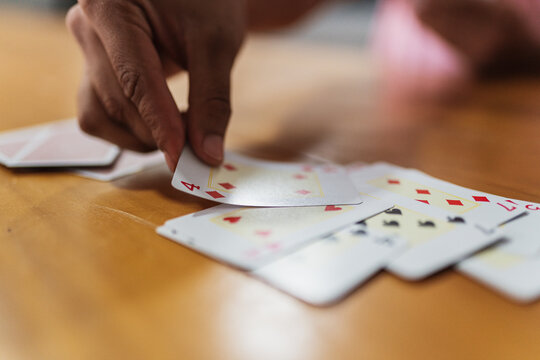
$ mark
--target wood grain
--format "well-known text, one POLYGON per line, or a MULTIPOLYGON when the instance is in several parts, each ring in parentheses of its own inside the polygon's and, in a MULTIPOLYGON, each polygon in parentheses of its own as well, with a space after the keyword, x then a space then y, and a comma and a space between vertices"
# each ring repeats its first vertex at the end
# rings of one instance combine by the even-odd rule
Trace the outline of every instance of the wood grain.
MULTIPOLYGON (((383 273, 338 305, 321 309, 308 306, 250 277, 156 235, 153 228, 165 220, 212 206, 209 202, 194 199, 170 188, 170 174, 162 168, 107 184, 60 173, 13 172, 0 167, 0 359, 442 359, 537 359, 540 355, 540 304, 518 306, 451 270, 419 283, 409 283, 383 273)), ((290 159, 304 152, 341 162, 382 160, 420 169, 457 184, 540 203, 540 79, 511 80, 474 86, 460 92, 452 101, 437 102, 427 98, 405 101, 386 96, 377 81, 376 68, 364 53, 343 48, 310 46, 258 37, 249 41, 236 68, 234 94, 235 112, 228 136, 228 145, 270 158, 290 159)), ((81 59, 60 17, 17 11, 0 7, 0 130, 73 116, 78 78, 82 68, 81 59)), ((185 78, 179 77, 170 83, 181 107, 185 102, 185 78)))

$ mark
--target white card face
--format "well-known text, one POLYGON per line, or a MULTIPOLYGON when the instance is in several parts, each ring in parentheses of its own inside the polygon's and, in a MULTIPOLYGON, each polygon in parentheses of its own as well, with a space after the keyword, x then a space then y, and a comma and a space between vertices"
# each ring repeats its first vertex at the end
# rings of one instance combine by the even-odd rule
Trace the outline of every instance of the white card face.
POLYGON ((172 184, 177 189, 196 196, 222 203, 243 206, 311 206, 341 204, 357 204, 362 201, 357 191, 347 175, 347 171, 343 168, 335 165, 312 165, 270 162, 252 159, 232 153, 226 153, 223 165, 217 168, 209 167, 198 160, 189 148, 184 148, 174 175, 172 184))
POLYGON ((339 300, 348 294, 386 266, 391 259, 405 248, 405 241, 399 238, 375 235, 366 230, 363 226, 354 224, 348 227, 314 242, 255 271, 253 275, 278 288, 302 300, 315 305, 328 305, 339 300))
POLYGON ((365 221, 370 231, 378 231, 383 234, 399 236, 407 241, 409 248, 389 264, 388 269, 392 272, 404 278, 411 280, 419 280, 450 266, 500 239, 502 235, 495 230, 477 226, 468 216, 468 212, 480 207, 452 195, 444 194, 446 200, 461 201, 469 210, 453 210, 449 205, 433 206, 433 199, 429 204, 420 200, 425 200, 421 195, 425 192, 437 195, 441 194, 432 187, 417 184, 419 179, 415 179, 415 184, 410 178, 410 171, 384 164, 378 164, 373 166, 359 169, 350 173, 353 180, 361 193, 365 193, 380 199, 396 204, 396 207, 365 221), (386 186, 403 186, 407 188, 387 190, 386 186))
POLYGON ((488 200, 494 203, 501 203, 497 206, 504 206, 510 209, 509 211, 515 211, 519 209, 525 210, 529 213, 540 214, 540 204, 521 200, 506 198, 501 197, 488 194, 485 196, 489 196, 488 200), (516 210, 512 210, 513 208, 517 208, 516 210))
POLYGON ((79 128, 75 119, 55 122, 22 129, 0 133, 0 152, 4 154, 3 163, 8 167, 57 167, 80 166, 105 166, 113 163, 120 151, 116 146, 85 134, 79 128))
POLYGON ((112 181, 124 177, 136 174, 145 170, 165 163, 162 152, 157 151, 150 153, 139 153, 127 150, 123 150, 116 162, 112 165, 106 168, 84 169, 77 169, 73 171, 80 176, 101 181, 112 181))
POLYGON ((540 217, 533 212, 525 216, 517 219, 501 227, 507 240, 470 258, 463 261, 457 266, 458 270, 515 300, 521 302, 529 302, 540 298, 540 217))
POLYGON ((27 145, 29 141, 42 131, 39 127, 28 127, 28 128, 6 131, 0 133, 0 163, 5 164, 12 159, 27 145))
POLYGON ((408 280, 419 280, 446 268, 489 245, 501 239, 502 235, 494 230, 487 232, 481 228, 463 223, 461 218, 457 217, 446 219, 431 215, 424 205, 411 209, 399 205, 364 221, 367 229, 372 232, 382 235, 398 237, 404 240, 409 247, 389 263, 388 270, 408 280))
POLYGON ((361 193, 367 193, 377 198, 389 200, 401 205, 408 206, 412 203, 422 203, 429 206, 429 213, 444 218, 448 216, 459 216, 467 219, 468 223, 478 224, 488 229, 492 229, 525 211, 524 208, 502 201, 499 197, 451 184, 424 174, 418 171, 400 168, 389 164, 380 163, 350 173, 352 179, 361 193))
POLYGON ((19 140, 15 141, 11 141, 3 143, 0 143, 0 163, 5 164, 12 158, 20 151, 22 150, 27 143, 27 141, 25 140, 19 140))
POLYGON ((507 240, 497 245, 498 249, 507 253, 517 255, 528 257, 540 256, 540 214, 530 212, 524 214, 509 222, 499 227, 505 234, 507 240))
POLYGON ((324 235, 385 210, 392 206, 384 202, 369 200, 359 205, 332 205, 312 207, 252 208, 244 208, 228 205, 220 205, 204 211, 167 221, 164 226, 158 228, 158 233, 207 255, 246 270, 253 270, 294 250, 319 236, 324 235))

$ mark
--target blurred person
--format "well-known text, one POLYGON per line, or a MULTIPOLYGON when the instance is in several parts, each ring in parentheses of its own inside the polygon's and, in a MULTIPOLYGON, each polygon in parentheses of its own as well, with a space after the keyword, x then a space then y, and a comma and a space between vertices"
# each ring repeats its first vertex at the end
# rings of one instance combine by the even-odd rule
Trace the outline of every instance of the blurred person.
POLYGON ((531 73, 540 73, 540 0, 387 0, 381 2, 376 15, 377 19, 374 36, 374 45, 387 89, 400 94, 443 95, 449 90, 470 81, 489 77, 531 73))
MULTIPOLYGON (((86 61, 86 69, 79 93, 79 120, 82 129, 126 148, 142 151, 159 148, 164 154, 172 171, 187 140, 200 159, 213 166, 222 162, 224 137, 231 112, 230 93, 230 73, 247 30, 264 30, 287 26, 325 0, 223 0, 215 1, 193 0, 81 0, 68 13, 67 24, 81 47, 86 61), (189 72, 189 93, 187 114, 180 113, 166 84, 166 78, 180 71, 189 72)), ((386 75, 390 77, 404 75, 417 83, 419 77, 452 81, 503 72, 538 70, 540 55, 540 0, 380 0, 374 39, 386 75)))

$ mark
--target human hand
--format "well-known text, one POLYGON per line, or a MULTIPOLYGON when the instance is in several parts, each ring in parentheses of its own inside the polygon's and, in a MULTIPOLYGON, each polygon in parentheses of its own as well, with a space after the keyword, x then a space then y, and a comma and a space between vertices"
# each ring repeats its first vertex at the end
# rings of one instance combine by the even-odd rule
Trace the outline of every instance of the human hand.
POLYGON ((540 67, 540 23, 538 19, 540 15, 540 4, 534 1, 526 0, 501 0, 497 1, 477 0, 413 0, 418 15, 422 21, 436 31, 447 41, 460 51, 476 70, 482 73, 500 73, 522 71, 538 71, 540 67))
POLYGON ((230 95, 230 74, 245 33, 245 4, 243 0, 79 0, 79 4, 74 6, 68 13, 66 21, 85 55, 86 70, 78 95, 80 127, 86 132, 132 150, 146 151, 158 148, 164 152, 169 168, 173 171, 182 150, 187 140, 201 160, 211 165, 218 165, 223 159, 223 140, 231 112, 230 95), (184 117, 180 112, 166 84, 166 78, 182 70, 189 72, 189 107, 184 117))

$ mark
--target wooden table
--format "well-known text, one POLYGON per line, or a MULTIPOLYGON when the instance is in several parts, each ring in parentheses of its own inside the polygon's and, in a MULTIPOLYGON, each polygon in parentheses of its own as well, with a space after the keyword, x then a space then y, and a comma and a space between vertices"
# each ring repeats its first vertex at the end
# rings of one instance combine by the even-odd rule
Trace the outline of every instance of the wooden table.
MULTIPOLYGON (((13 172, 0 167, 0 359, 442 359, 539 359, 540 304, 517 305, 451 270, 419 283, 408 283, 384 272, 335 307, 319 308, 311 307, 258 281, 155 234, 154 228, 168 219, 207 208, 212 203, 192 198, 170 188, 170 174, 160 169, 108 184, 59 173, 13 172)), ((540 202, 540 80, 517 80, 479 85, 461 93, 453 102, 416 101, 405 104, 381 96, 372 63, 359 51, 282 42, 261 37, 252 39, 241 56, 235 75, 235 113, 228 140, 229 146, 255 152, 267 157, 286 159, 300 153, 309 153, 341 162, 383 160, 401 165, 415 167, 452 182, 490 192, 540 202)), ((0 8, 0 130, 73 116, 81 59, 60 18, 0 8)), ((180 104, 185 104, 185 79, 179 78, 171 83, 180 104)))

